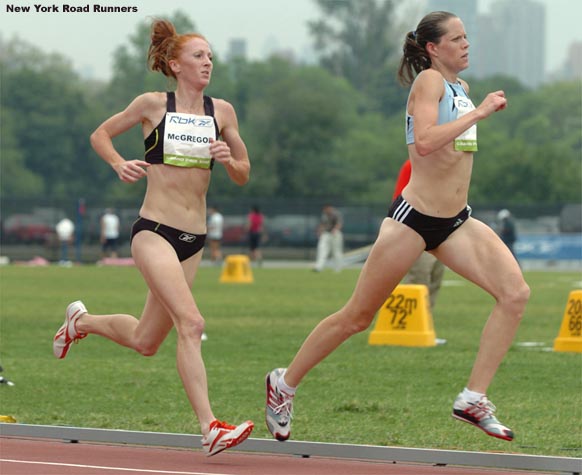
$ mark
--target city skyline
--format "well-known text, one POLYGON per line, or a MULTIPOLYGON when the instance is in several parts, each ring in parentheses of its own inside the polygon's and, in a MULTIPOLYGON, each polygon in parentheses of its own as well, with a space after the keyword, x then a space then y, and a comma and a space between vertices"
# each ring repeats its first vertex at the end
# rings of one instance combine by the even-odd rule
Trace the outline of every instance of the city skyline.
POLYGON ((546 78, 545 70, 546 50, 546 6, 537 0, 522 0, 517 4, 509 0, 495 0, 488 12, 478 11, 478 0, 427 0, 427 11, 444 10, 457 12, 462 19, 471 45, 469 50, 470 66, 468 73, 472 76, 480 79, 496 75, 505 75, 516 78, 526 86, 534 88, 545 82, 546 78))
MULTIPOLYGON (((59 53, 71 61, 75 70, 84 76, 107 80, 111 75, 113 53, 121 46, 127 43, 139 23, 164 14, 172 14, 179 10, 187 14, 199 31, 208 37, 217 55, 225 60, 231 41, 244 38, 249 59, 253 60, 262 59, 272 52, 278 50, 291 50, 298 61, 310 60, 312 54, 311 41, 306 22, 320 17, 320 12, 313 0, 296 0, 292 6, 286 5, 285 12, 281 10, 282 3, 270 0, 248 0, 244 3, 233 0, 215 0, 198 11, 192 12, 192 0, 167 0, 162 11, 157 0, 133 0, 139 12, 117 13, 41 13, 7 12, 8 5, 21 6, 39 4, 39 0, 14 0, 1 6, 0 17, 3 25, 0 37, 3 41, 9 41, 16 36, 47 53, 59 53)), ((562 68, 573 42, 582 40, 582 32, 577 23, 577 18, 582 17, 582 3, 577 0, 533 0, 545 6, 546 10, 545 75, 550 75, 562 68)), ((421 0, 404 0, 398 10, 422 9, 426 3, 421 0)), ((479 13, 489 13, 496 0, 479 0, 479 13)), ((114 6, 120 5, 117 0, 103 0, 99 4, 114 6)), ((41 5, 54 5, 52 1, 40 0, 41 5)))

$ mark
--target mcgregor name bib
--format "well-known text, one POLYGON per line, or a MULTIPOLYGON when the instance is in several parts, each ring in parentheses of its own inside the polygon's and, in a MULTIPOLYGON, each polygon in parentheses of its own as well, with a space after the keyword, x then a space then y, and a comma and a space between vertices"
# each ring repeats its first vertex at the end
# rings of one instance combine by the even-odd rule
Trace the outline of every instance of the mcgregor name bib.
POLYGON ((198 168, 209 169, 211 166, 212 158, 209 150, 211 139, 216 140, 216 135, 214 121, 213 117, 181 113, 169 112, 166 114, 165 125, 164 148, 163 163, 169 165, 190 168, 198 168))

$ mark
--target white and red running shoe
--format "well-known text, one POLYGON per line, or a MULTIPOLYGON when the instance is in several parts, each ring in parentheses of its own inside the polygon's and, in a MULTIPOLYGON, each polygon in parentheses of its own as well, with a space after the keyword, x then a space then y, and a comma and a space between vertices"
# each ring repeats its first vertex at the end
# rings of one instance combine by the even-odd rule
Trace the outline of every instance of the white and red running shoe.
POLYGON ((210 430, 208 434, 202 437, 202 444, 204 453, 208 456, 212 456, 217 454, 224 450, 238 445, 246 440, 253 430, 254 426, 253 421, 246 421, 238 426, 234 426, 218 420, 214 420, 210 425, 210 430))
POLYGON ((273 436, 280 441, 285 441, 290 437, 292 413, 293 411, 293 396, 287 394, 279 390, 277 386, 277 382, 286 369, 279 368, 272 371, 266 375, 266 412, 265 410, 266 425, 273 436))
POLYGON ((498 421, 494 414, 496 407, 490 402, 486 396, 482 396, 478 402, 470 402, 465 400, 460 393, 454 403, 452 416, 457 419, 471 424, 482 430, 490 436, 505 440, 512 441, 514 437, 513 431, 498 421))
POLYGON ((86 333, 77 332, 76 327, 76 323, 80 316, 88 312, 82 301, 75 301, 67 307, 65 315, 65 322, 59 329, 54 338, 53 345, 53 350, 55 357, 61 359, 65 357, 72 343, 77 341, 86 337, 86 333))

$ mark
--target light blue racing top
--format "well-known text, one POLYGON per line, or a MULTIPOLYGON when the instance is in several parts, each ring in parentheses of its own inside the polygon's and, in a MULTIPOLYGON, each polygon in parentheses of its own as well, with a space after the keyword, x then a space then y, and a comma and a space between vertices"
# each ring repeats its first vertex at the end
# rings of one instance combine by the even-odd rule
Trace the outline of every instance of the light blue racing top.
MULTIPOLYGON (((454 83, 450 83, 443 78, 445 85, 445 92, 439 103, 438 118, 438 125, 443 124, 457 119, 458 110, 456 108, 454 104, 454 97, 461 96, 469 98, 466 92, 460 82, 454 83)), ((408 109, 406 112, 406 141, 407 145, 414 143, 414 117, 408 114, 408 109)))

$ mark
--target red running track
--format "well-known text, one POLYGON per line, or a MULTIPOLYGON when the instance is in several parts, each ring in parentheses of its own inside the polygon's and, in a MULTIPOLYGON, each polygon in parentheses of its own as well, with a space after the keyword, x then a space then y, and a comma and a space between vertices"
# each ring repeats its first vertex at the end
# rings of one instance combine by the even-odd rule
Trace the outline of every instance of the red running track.
MULTIPOLYGON (((522 475, 532 472, 445 466, 434 466, 426 464, 394 463, 314 457, 306 458, 281 455, 261 455, 226 451, 212 457, 207 457, 199 450, 193 450, 87 443, 73 443, 51 440, 0 437, 0 475, 147 475, 155 474, 166 475, 522 475)), ((536 475, 549 475, 536 471, 536 475)))

